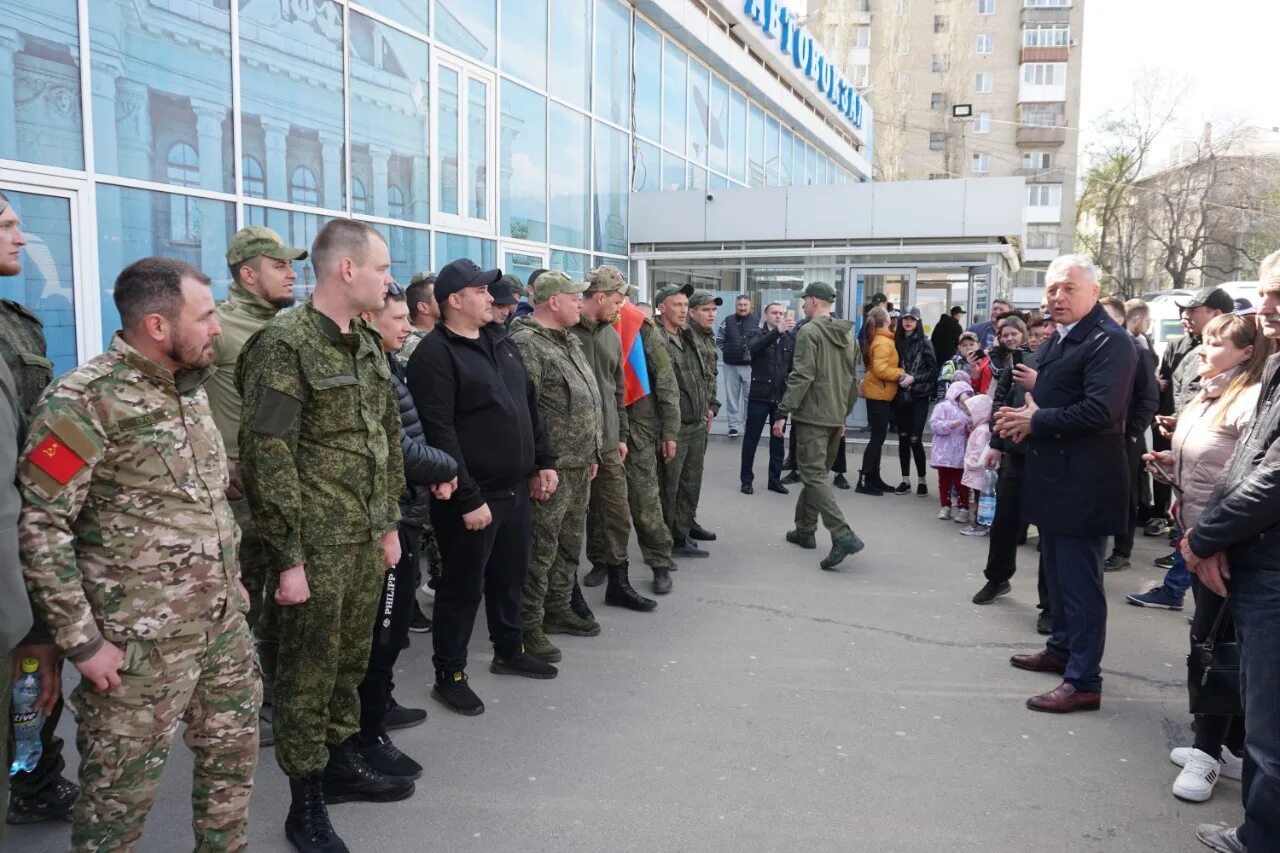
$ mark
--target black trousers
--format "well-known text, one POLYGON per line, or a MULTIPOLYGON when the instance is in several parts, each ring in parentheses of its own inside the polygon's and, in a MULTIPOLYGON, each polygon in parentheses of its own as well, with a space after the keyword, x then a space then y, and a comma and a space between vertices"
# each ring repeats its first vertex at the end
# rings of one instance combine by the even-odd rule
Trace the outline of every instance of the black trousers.
POLYGON ((881 480, 880 470, 883 445, 887 435, 892 414, 892 401, 886 401, 866 399, 866 405, 870 431, 870 438, 863 455, 861 469, 868 477, 872 485, 878 484, 881 480))
POLYGON ((399 533, 402 552, 400 560, 394 568, 386 573, 373 626, 373 638, 367 672, 359 687, 361 735, 371 738, 386 734, 383 724, 392 693, 394 667, 401 651, 409 646, 409 627, 413 613, 418 574, 417 567, 418 555, 414 548, 419 531, 414 530, 410 536, 402 527, 399 533))
MULTIPOLYGON (((796 433, 794 428, 789 432, 787 455, 784 466, 788 471, 798 471, 798 463, 796 459, 796 433)), ((836 458, 830 470, 834 474, 846 474, 848 470, 847 463, 847 454, 846 443, 842 440, 838 446, 836 458)))
POLYGON ((519 608, 531 553, 532 524, 531 505, 527 490, 520 484, 510 495, 486 499, 494 520, 482 531, 465 530, 461 513, 444 501, 432 501, 431 515, 442 557, 442 571, 436 587, 433 624, 434 666, 437 671, 452 672, 463 670, 466 666, 468 646, 481 600, 483 595, 490 638, 497 654, 504 657, 516 654, 522 643, 519 608))
MULTIPOLYGON (((1025 533, 1027 526, 1021 519, 1020 506, 1026 459, 1022 454, 1005 453, 999 472, 998 497, 995 516, 989 535, 989 554, 984 575, 988 581, 999 583, 1009 581, 1016 573, 1018 543, 1025 533)), ((1038 563, 1038 585, 1039 609, 1047 609, 1047 591, 1042 558, 1038 563)))
POLYGON ((1125 533, 1114 537, 1114 552, 1127 558, 1131 556, 1135 540, 1135 529, 1140 522, 1141 504, 1141 480, 1145 476, 1144 465, 1141 458, 1146 452, 1145 438, 1140 438, 1136 441, 1126 438, 1125 443, 1128 461, 1130 482, 1130 497, 1128 511, 1129 515, 1125 527, 1125 533))
MULTIPOLYGON (((1196 715, 1194 725, 1194 747, 1216 758, 1221 759, 1221 749, 1225 744, 1237 755, 1244 755, 1245 727, 1245 717, 1211 715, 1196 715)), ((1192 574, 1192 590, 1195 602, 1195 612, 1190 630, 1191 643, 1202 642, 1206 639, 1219 613, 1224 607, 1229 608, 1219 629, 1218 636, 1233 639, 1236 634, 1235 625, 1227 601, 1203 585, 1196 576, 1192 574)))
POLYGON ((768 401, 749 400, 742 449, 740 479, 743 485, 752 484, 754 479, 754 459, 763 430, 769 429, 769 473, 768 480, 771 484, 780 480, 783 464, 784 440, 772 435, 772 423, 776 419, 777 405, 768 401))
POLYGON ((896 417, 899 440, 899 457, 902 478, 906 479, 910 473, 910 461, 914 457, 917 475, 921 478, 925 477, 927 461, 923 445, 923 433, 929 415, 930 401, 924 397, 918 398, 912 397, 909 404, 900 404, 896 410, 896 417))

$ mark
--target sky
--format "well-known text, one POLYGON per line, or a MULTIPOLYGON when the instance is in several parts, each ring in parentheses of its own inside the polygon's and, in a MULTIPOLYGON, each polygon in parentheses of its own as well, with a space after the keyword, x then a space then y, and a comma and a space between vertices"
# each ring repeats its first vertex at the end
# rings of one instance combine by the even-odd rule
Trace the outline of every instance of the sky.
POLYGON ((1095 121, 1110 108, 1122 108, 1131 96, 1133 84, 1145 68, 1156 68, 1168 74, 1185 76, 1192 84, 1179 118, 1188 134, 1197 136, 1205 120, 1243 122, 1264 127, 1280 127, 1280 89, 1275 61, 1280 33, 1280 1, 1262 0, 1086 0, 1084 19, 1081 121, 1086 146, 1095 121))

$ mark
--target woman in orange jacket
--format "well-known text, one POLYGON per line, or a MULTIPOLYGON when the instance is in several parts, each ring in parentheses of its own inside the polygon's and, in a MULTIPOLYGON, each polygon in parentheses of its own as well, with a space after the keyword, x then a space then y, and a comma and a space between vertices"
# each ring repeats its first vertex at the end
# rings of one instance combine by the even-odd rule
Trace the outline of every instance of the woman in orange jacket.
POLYGON ((856 491, 862 494, 880 496, 893 489, 882 481, 880 474, 880 466, 883 444, 886 438, 891 417, 892 401, 898 390, 903 371, 898 365, 898 356, 893 335, 889 328, 889 315, 883 307, 877 307, 869 311, 864 322, 873 328, 870 344, 867 349, 867 368, 862 387, 862 394, 866 402, 871 435, 864 453, 856 491))

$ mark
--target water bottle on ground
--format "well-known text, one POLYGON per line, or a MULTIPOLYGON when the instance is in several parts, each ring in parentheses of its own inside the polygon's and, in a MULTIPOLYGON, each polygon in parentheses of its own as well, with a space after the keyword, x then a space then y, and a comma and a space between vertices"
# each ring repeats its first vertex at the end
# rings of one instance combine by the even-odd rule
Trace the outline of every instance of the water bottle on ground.
POLYGON ((9 770, 10 776, 33 770, 39 761, 42 749, 40 735, 45 719, 44 711, 37 707, 40 690, 39 662, 36 658, 28 657, 21 661, 21 676, 13 683, 11 713, 14 735, 14 757, 9 770))
POLYGON ((995 471, 989 469, 984 472, 983 486, 978 503, 978 524, 985 527, 990 527, 994 519, 997 497, 997 475, 995 471))

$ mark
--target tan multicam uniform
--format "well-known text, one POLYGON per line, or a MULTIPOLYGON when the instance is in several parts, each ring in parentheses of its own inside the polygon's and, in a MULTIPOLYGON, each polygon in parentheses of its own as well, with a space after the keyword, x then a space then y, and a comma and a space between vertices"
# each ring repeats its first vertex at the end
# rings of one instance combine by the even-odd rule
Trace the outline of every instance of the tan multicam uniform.
POLYGON ((33 603, 41 611, 59 649, 74 662, 85 662, 109 640, 124 652, 119 687, 103 695, 84 680, 69 698, 77 717, 81 793, 74 809, 73 850, 129 850, 141 835, 179 721, 186 724, 185 741, 196 755, 192 797, 197 850, 243 850, 256 759, 261 688, 244 613, 248 604, 237 590, 237 529, 225 495, 228 479, 226 456, 202 386, 212 371, 170 373, 116 337, 108 351, 59 379, 37 407, 19 469, 19 485, 25 502, 18 529, 24 573, 33 603))

